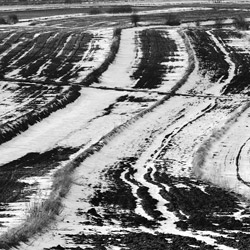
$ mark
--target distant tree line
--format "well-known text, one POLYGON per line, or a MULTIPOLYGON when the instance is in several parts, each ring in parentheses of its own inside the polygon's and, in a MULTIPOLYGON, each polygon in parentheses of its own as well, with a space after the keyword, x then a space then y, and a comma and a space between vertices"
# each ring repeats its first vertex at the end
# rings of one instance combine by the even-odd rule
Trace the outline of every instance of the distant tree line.
POLYGON ((84 3, 90 1, 88 0, 0 0, 0 5, 21 4, 42 4, 61 3, 71 4, 72 3, 84 3))

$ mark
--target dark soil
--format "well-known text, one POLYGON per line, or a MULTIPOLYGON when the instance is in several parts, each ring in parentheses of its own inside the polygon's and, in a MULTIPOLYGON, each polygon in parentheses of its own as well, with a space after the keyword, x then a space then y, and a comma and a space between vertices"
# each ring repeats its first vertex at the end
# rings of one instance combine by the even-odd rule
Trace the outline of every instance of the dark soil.
MULTIPOLYGON (((161 196, 168 201, 167 205, 167 209, 175 214, 180 219, 176 223, 177 228, 181 230, 202 231, 207 231, 218 232, 223 236, 215 238, 217 242, 228 246, 239 247, 236 249, 248 249, 245 248, 249 241, 247 236, 250 231, 250 221, 248 217, 239 220, 234 217, 234 213, 241 210, 247 214, 250 213, 247 209, 243 209, 240 204, 240 198, 234 194, 204 182, 190 178, 173 176, 168 170, 168 164, 158 162, 157 169, 153 176, 150 168, 144 178, 145 180, 159 187, 161 196), (168 191, 165 189, 163 183, 170 187, 168 191), (178 187, 178 184, 182 184, 187 187, 178 187), (234 237, 240 239, 235 243, 234 237), (233 233, 241 230, 242 233, 233 233)), ((112 224, 112 219, 118 220, 124 228, 144 226, 152 229, 157 228, 158 222, 165 219, 157 209, 157 201, 152 198, 148 192, 148 188, 143 186, 133 178, 135 171, 132 167, 137 158, 127 158, 118 162, 115 166, 109 167, 105 173, 109 186, 107 191, 101 192, 98 186, 94 197, 91 200, 93 207, 88 213, 90 218, 89 223, 92 225, 103 225, 107 223, 112 224), (153 218, 151 221, 139 216, 134 213, 135 206, 135 199, 128 184, 122 181, 120 177, 125 170, 128 170, 125 176, 126 180, 138 186, 137 195, 142 199, 141 203, 145 211, 153 218), (95 207, 98 208, 102 207, 104 212, 102 216, 97 213, 95 207)), ((111 245, 123 247, 126 249, 181 249, 217 249, 217 248, 198 241, 194 238, 164 234, 130 233, 121 233, 117 235, 67 235, 72 240, 77 244, 91 244, 96 249, 104 249, 104 247, 111 245)), ((72 249, 70 248, 61 248, 64 249, 72 249)))
POLYGON ((132 95, 125 95, 120 97, 117 100, 117 102, 126 102, 124 101, 131 102, 135 102, 139 103, 148 102, 155 102, 158 100, 153 98, 147 97, 149 98, 145 97, 136 97, 132 95))
MULTIPOLYGON (((131 179, 131 175, 133 175, 133 170, 130 165, 137 159, 135 158, 128 158, 120 161, 112 168, 109 169, 105 175, 107 179, 110 184, 108 190, 104 192, 98 190, 95 192, 95 196, 91 199, 91 203, 96 207, 101 206, 105 208, 105 218, 102 219, 107 220, 116 219, 121 222, 123 226, 127 226, 138 227, 142 225, 148 227, 152 227, 157 223, 154 221, 150 221, 143 217, 134 213, 136 206, 135 199, 131 191, 130 186, 122 181, 120 177, 122 172, 129 168, 126 178, 128 178, 131 182, 135 182, 135 180, 131 179), (120 210, 118 214, 117 210, 120 210)), ((138 191, 139 195, 145 203, 146 208, 148 203, 150 206, 148 198, 152 198, 148 194, 146 189, 145 191, 143 186, 142 190, 138 191)))
POLYGON ((230 53, 230 56, 232 60, 235 64, 236 66, 235 75, 230 83, 225 87, 224 92, 226 94, 234 94, 243 93, 249 95, 250 95, 250 91, 249 82, 250 74, 249 70, 250 64, 250 56, 248 52, 249 51, 241 51, 227 45, 227 40, 234 37, 238 38, 242 38, 242 33, 238 32, 239 31, 223 30, 217 30, 219 31, 215 31, 215 35, 220 39, 224 41, 226 50, 230 53))
POLYGON ((78 68, 71 72, 71 70, 76 62, 80 61, 85 51, 87 50, 88 44, 93 37, 90 33, 81 31, 73 31, 69 32, 64 30, 59 31, 52 28, 50 32, 44 32, 40 34, 35 38, 36 31, 30 32, 23 31, 18 32, 14 31, 12 36, 8 40, 4 46, 1 46, 1 52, 5 51, 11 47, 11 45, 21 42, 15 49, 13 49, 1 59, 0 66, 0 75, 4 78, 5 74, 13 70, 21 68, 22 69, 19 74, 22 79, 33 81, 34 76, 38 73, 39 68, 46 62, 50 61, 50 64, 40 73, 39 77, 45 77, 45 81, 54 83, 60 77, 62 77, 61 81, 65 84, 68 80, 77 76, 79 72, 83 70, 82 68, 78 68), (57 55, 63 48, 63 53, 57 57, 57 55), (23 56, 20 60, 16 61, 21 55, 23 56), (67 39, 71 39, 65 45, 67 39))
POLYGON ((211 82, 217 82, 220 78, 222 81, 228 78, 228 72, 229 66, 227 62, 225 60, 224 55, 216 45, 214 42, 207 33, 206 30, 197 29, 193 30, 191 30, 191 29, 187 31, 187 35, 188 35, 194 47, 197 57, 199 61, 199 69, 201 72, 203 76, 208 76, 211 82))
MULTIPOLYGON (((158 162, 157 169, 153 176, 150 168, 144 178, 146 181, 159 187, 161 196, 168 201, 167 205, 167 209, 175 214, 180 219, 176 223, 177 228, 181 230, 202 231, 210 231, 219 233, 223 236, 215 238, 217 242, 228 246, 237 247, 245 250, 248 243, 247 233, 250 232, 250 221, 248 217, 239 220, 234 217, 234 213, 242 209, 242 213, 250 214, 249 209, 243 209, 240 204, 240 198, 234 194, 204 182, 190 178, 173 176, 168 170, 168 164, 158 162), (163 183, 170 187, 168 191, 165 189, 163 183), (178 184, 182 184, 187 187, 178 187, 178 184), (234 236, 239 240, 235 243, 234 236), (243 233, 233 233, 239 231, 243 233)), ((110 167, 103 173, 110 187, 105 191, 101 191, 100 187, 95 187, 96 191, 94 196, 91 200, 93 207, 87 213, 88 222, 82 224, 91 225, 98 225, 100 226, 108 224, 112 225, 112 219, 119 221, 124 229, 131 227, 138 228, 140 226, 156 229, 160 220, 167 220, 157 209, 157 201, 149 195, 148 188, 143 186, 134 179, 135 170, 132 168, 137 159, 133 157, 120 160, 114 165, 110 167), (145 212, 152 216, 152 220, 148 220, 134 213, 136 205, 130 186, 121 179, 121 173, 127 170, 125 176, 126 180, 138 186, 137 195, 142 199, 141 203, 145 212), (102 216, 97 212, 102 207, 102 216)), ((217 249, 217 248, 198 241, 194 238, 185 237, 168 234, 130 233, 121 233, 113 235, 94 234, 96 235, 67 235, 66 238, 70 238, 76 244, 90 244, 95 249, 103 249, 109 245, 119 246, 123 249, 179 249, 217 249)), ((86 212, 81 212, 78 216, 86 216, 86 212)), ((61 247, 57 249, 75 249, 73 248, 61 247)))
POLYGON ((36 177, 46 175, 49 171, 54 169, 58 167, 63 161, 68 160, 70 155, 74 153, 79 149, 76 148, 55 148, 51 150, 43 153, 30 153, 18 159, 1 166, 0 179, 0 204, 15 202, 27 199, 28 195, 36 191, 36 183, 33 187, 24 182, 20 182, 19 180, 24 178, 31 177, 36 177))
POLYGON ((81 249, 88 250, 92 249, 99 250, 104 250, 108 246, 118 246, 122 249, 137 250, 178 250, 191 250, 195 249, 210 250, 216 249, 215 247, 209 246, 204 243, 192 238, 182 236, 178 236, 170 234, 157 234, 153 235, 148 233, 129 233, 121 234, 109 235, 101 235, 103 236, 95 235, 67 235, 67 238, 70 238, 76 244, 89 244, 93 245, 93 248, 79 248, 65 248, 59 245, 55 247, 51 248, 46 248, 43 250, 66 250, 81 249))
POLYGON ((249 233, 237 232, 238 233, 233 233, 229 234, 229 236, 230 238, 221 237, 217 237, 216 239, 218 243, 223 244, 227 246, 232 247, 239 250, 248 250, 250 245, 250 242, 249 233))
POLYGON ((248 224, 244 224, 243 221, 237 220, 233 217, 233 214, 241 209, 239 202, 239 197, 229 192, 217 187, 204 183, 201 181, 183 177, 178 178, 168 174, 167 171, 161 171, 163 166, 159 166, 159 169, 154 176, 159 183, 164 183, 171 187, 168 193, 162 188, 162 196, 171 202, 168 206, 168 210, 175 212, 182 222, 177 225, 184 230, 191 228, 195 230, 221 231, 226 230, 238 230, 249 231, 250 225, 248 224), (181 183, 187 186, 187 188, 181 187, 176 187, 176 183, 181 183), (199 187, 204 186, 204 191, 199 187), (187 216, 183 216, 183 211, 184 213, 187 216))
POLYGON ((136 71, 134 72, 132 77, 137 80, 138 80, 134 88, 144 88, 153 89, 158 87, 161 85, 163 77, 167 70, 168 70, 166 66, 162 65, 163 61, 168 61, 169 57, 174 55, 174 52, 178 49, 174 41, 174 40, 164 36, 164 31, 154 30, 148 29, 140 32, 139 34, 139 38, 142 44, 142 52, 143 54, 142 59, 136 71))
MULTIPOLYGON (((44 104, 43 99, 39 102, 35 99, 30 101, 26 106, 21 106, 22 109, 18 111, 23 115, 17 117, 14 121, 12 118, 9 122, 5 117, 6 121, 0 125, 0 144, 10 140, 18 134, 23 131, 27 130, 29 126, 34 124, 49 116, 53 112, 57 111, 59 109, 64 108, 68 104, 76 100, 80 95, 80 87, 76 86, 72 86, 66 91, 56 94, 54 93, 55 97, 50 101, 44 104)), ((25 91, 28 88, 22 88, 21 95, 24 94, 26 95, 25 91)), ((32 90, 33 86, 28 89, 28 93, 32 95, 32 90)), ((19 94, 17 97, 23 99, 19 94)))

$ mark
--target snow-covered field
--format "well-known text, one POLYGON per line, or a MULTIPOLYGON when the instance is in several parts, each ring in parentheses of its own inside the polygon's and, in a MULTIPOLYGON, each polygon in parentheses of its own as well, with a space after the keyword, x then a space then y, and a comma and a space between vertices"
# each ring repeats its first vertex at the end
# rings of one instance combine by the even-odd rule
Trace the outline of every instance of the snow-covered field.
POLYGON ((1 55, 2 64, 5 66, 2 73, 7 80, 21 80, 37 82, 54 82, 63 84, 66 81, 76 84, 81 83, 86 76, 101 64, 109 52, 109 48, 113 37, 113 30, 111 27, 110 29, 89 31, 69 31, 62 32, 55 30, 47 31, 33 30, 31 35, 22 31, 16 34, 16 30, 13 30, 13 34, 3 35, 4 41, 3 46, 8 47, 1 55), (22 37, 20 42, 18 36, 22 37), (9 47, 8 44, 13 44, 13 45, 9 47))
POLYGON ((20 131, 0 145, 1 159, 0 158, 2 189, 1 234, 20 224, 25 218, 28 207, 47 198, 50 193, 54 171, 77 159, 95 144, 101 147, 79 163, 73 174, 73 182, 69 193, 63 201, 63 208, 53 224, 41 234, 35 236, 17 248, 22 250, 87 249, 158 249, 220 249, 225 250, 240 249, 247 250, 250 224, 248 202, 236 194, 249 198, 250 179, 249 175, 249 89, 244 77, 250 56, 248 50, 249 32, 207 29, 181 30, 176 27, 149 26, 122 29, 119 49, 114 60, 100 77, 87 85, 83 84, 87 76, 102 64, 109 53, 109 48, 114 40, 112 28, 81 31, 77 28, 70 30, 52 28, 39 31, 36 27, 28 32, 24 30, 2 34, 1 69, 2 74, 0 116, 11 128, 20 124, 15 121, 33 107, 38 110, 72 90, 75 96, 62 106, 58 106, 20 131), (31 64, 27 59, 32 55, 36 56, 31 64), (8 200, 8 187, 12 195, 8 200))
MULTIPOLYGON (((233 63, 230 59, 227 51, 222 49, 230 71, 224 83, 217 86, 218 82, 211 83, 202 90, 197 91, 197 95, 171 97, 137 120, 123 128, 118 135, 108 140, 108 144, 99 151, 85 160, 74 173, 74 183, 68 196, 64 203, 64 209, 53 227, 41 237, 35 237, 29 245, 23 244, 20 249, 54 249, 51 247, 72 248, 76 246, 83 248, 96 246, 101 238, 108 239, 105 243, 100 243, 107 249, 123 249, 119 242, 113 239, 114 234, 121 240, 132 233, 136 235, 144 234, 164 234, 170 245, 174 237, 178 236, 182 239, 192 239, 194 248, 204 246, 213 249, 238 249, 216 240, 220 237, 230 237, 231 230, 221 232, 219 228, 224 227, 219 220, 226 212, 226 208, 220 208, 212 212, 211 222, 217 225, 218 229, 209 227, 204 224, 197 225, 190 222, 195 211, 191 212, 184 206, 170 208, 174 202, 173 197, 180 199, 178 192, 184 191, 189 193, 191 199, 194 191, 213 199, 207 184, 194 179, 194 160, 203 144, 219 129, 229 133, 224 142, 220 142, 220 137, 215 137, 211 149, 207 146, 203 155, 207 156, 204 163, 195 167, 200 167, 200 171, 204 171, 204 177, 210 181, 225 187, 222 177, 230 182, 230 186, 225 186, 237 192, 242 189, 234 189, 234 185, 239 186, 234 165, 228 166, 232 161, 230 152, 234 150, 241 153, 237 160, 241 159, 239 169, 241 175, 246 177, 247 169, 247 147, 249 138, 245 136, 249 128, 246 126, 247 112, 238 118, 240 122, 235 123, 233 117, 238 116, 248 105, 243 98, 222 95, 224 86, 232 80, 233 63), (121 192, 129 192, 135 201, 129 201, 134 204, 134 210, 129 210, 113 192, 121 192), (126 227, 123 216, 127 215, 143 218, 144 222, 138 227, 129 224, 129 219, 126 227), (184 232, 175 226, 184 218, 191 223, 184 232), (233 134, 224 130, 231 121, 233 134), (164 174, 166 183, 159 179, 164 174), (117 180, 111 176, 119 174, 117 180), (149 223, 157 223, 152 228, 149 223), (226 143, 232 146, 222 147, 226 143), (223 163, 225 168, 219 166, 223 163), (116 217, 113 213, 121 215, 116 217)), ((122 33, 121 47, 114 63, 104 74, 101 81, 102 86, 126 88, 130 87, 131 81, 128 76, 135 64, 138 53, 135 47, 135 32, 139 29, 131 29, 122 33), (114 81, 120 75, 123 81, 119 87, 119 81, 114 81), (108 76, 114 76, 112 85, 108 76), (125 53, 125 48, 129 49, 130 53, 125 53)), ((183 94, 188 93, 204 80, 210 81, 199 73, 198 66, 193 71, 185 83, 178 91, 183 94)), ((246 209, 243 203, 234 207, 235 215, 226 214, 231 218, 244 221, 246 209)), ((177 45, 183 58, 188 58, 187 52, 183 47, 184 42, 178 41, 177 45)), ((176 30, 169 30, 170 35, 177 34, 176 30)), ((196 65, 203 62, 195 58, 196 65)), ((216 39, 212 34, 208 33, 211 38, 216 39)), ((219 49, 221 44, 216 40, 219 49)), ((180 71, 180 78, 184 75, 180 71)), ((243 180, 248 183, 248 178, 243 180)), ((249 189, 245 184, 244 189, 249 189)), ((193 249, 188 243, 189 249, 193 249)))

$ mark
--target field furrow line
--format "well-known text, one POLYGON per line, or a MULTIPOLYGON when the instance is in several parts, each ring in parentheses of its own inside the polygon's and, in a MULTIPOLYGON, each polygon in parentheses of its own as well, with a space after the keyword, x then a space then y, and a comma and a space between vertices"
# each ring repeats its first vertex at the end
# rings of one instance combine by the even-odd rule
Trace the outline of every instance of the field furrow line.
MULTIPOLYGON (((250 187, 250 181, 246 181, 243 179, 245 179, 244 177, 246 176, 242 176, 241 173, 240 164, 242 152, 244 149, 244 148, 249 141, 250 139, 249 137, 248 140, 245 142, 244 143, 240 148, 240 149, 237 155, 236 156, 235 162, 236 166, 237 175, 237 179, 247 186, 250 187)), ((243 174, 245 174, 244 172, 243 174)))
POLYGON ((231 60, 231 58, 230 54, 225 48, 225 42, 224 44, 222 40, 219 41, 211 31, 207 31, 207 32, 210 36, 216 45, 224 55, 225 57, 225 61, 228 63, 229 67, 228 71, 228 75, 227 79, 220 78, 217 83, 218 84, 224 83, 223 84, 222 88, 220 85, 221 90, 221 94, 223 94, 223 88, 224 90, 226 85, 227 86, 231 82, 235 75, 236 67, 235 63, 231 60), (223 82, 220 81, 224 80, 223 81, 223 82))
POLYGON ((153 217, 149 216, 143 208, 142 203, 142 198, 139 197, 137 192, 139 187, 139 184, 136 180, 136 184, 128 179, 126 176, 131 176, 130 171, 131 170, 127 169, 126 170, 122 172, 120 177, 122 181, 123 181, 129 185, 131 189, 131 191, 136 201, 136 207, 134 211, 135 211, 135 213, 149 220, 153 220, 153 217))

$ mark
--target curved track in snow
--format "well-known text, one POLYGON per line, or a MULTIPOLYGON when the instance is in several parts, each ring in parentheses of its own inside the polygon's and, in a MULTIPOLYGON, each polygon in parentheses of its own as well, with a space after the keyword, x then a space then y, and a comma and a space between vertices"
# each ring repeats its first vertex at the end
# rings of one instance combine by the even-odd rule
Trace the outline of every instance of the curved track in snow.
MULTIPOLYGON (((241 161, 245 165, 248 159, 247 151, 249 150, 249 146, 248 145, 250 138, 248 138, 246 142, 242 145, 237 155, 235 164, 236 164, 237 177, 239 181, 240 181, 246 185, 246 186, 250 187, 250 181, 246 181, 247 178, 248 180, 248 177, 245 172, 244 174, 244 169, 243 169, 241 168, 240 163, 241 161)), ((243 167, 244 168, 244 165, 243 167)))

